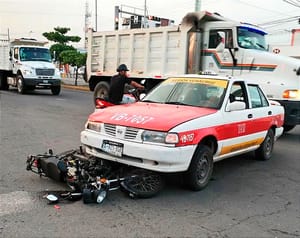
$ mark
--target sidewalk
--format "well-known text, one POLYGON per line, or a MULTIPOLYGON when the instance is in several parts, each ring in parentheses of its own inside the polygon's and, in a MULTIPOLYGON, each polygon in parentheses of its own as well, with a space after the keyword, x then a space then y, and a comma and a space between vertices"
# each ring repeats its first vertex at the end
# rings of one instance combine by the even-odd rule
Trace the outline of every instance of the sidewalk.
POLYGON ((90 91, 89 89, 89 85, 88 83, 84 81, 82 77, 78 77, 77 81, 77 85, 75 85, 75 78, 66 78, 62 77, 62 87, 67 88, 73 89, 77 90, 90 91))

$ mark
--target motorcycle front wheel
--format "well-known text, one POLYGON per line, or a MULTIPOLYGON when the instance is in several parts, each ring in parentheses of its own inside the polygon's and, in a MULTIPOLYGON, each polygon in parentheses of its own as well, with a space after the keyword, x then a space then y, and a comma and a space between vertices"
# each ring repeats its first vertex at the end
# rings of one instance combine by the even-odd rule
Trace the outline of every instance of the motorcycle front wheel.
POLYGON ((156 195, 162 190, 164 183, 162 176, 158 173, 141 169, 136 169, 131 172, 131 176, 127 177, 124 181, 122 185, 125 190, 135 197, 142 198, 148 198, 152 197, 156 195))

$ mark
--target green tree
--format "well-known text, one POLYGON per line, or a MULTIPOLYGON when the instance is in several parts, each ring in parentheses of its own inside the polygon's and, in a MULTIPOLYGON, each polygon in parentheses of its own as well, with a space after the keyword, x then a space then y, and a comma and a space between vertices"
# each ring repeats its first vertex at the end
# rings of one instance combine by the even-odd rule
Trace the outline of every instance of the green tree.
POLYGON ((75 66, 76 68, 75 85, 77 85, 78 73, 78 69, 82 66, 84 66, 86 62, 87 54, 85 53, 81 53, 76 50, 66 50, 62 52, 61 52, 59 56, 60 60, 61 58, 61 63, 66 64, 68 64, 72 66, 75 66))
POLYGON ((61 52, 62 52, 66 50, 75 50, 75 48, 73 46, 69 45, 68 46, 69 42, 79 42, 81 39, 81 37, 77 36, 69 36, 65 35, 70 31, 70 28, 64 27, 55 27, 53 32, 44 32, 43 35, 45 37, 50 41, 56 42, 50 47, 50 51, 51 53, 53 58, 57 61, 57 60, 61 61, 60 57, 59 59, 61 52))

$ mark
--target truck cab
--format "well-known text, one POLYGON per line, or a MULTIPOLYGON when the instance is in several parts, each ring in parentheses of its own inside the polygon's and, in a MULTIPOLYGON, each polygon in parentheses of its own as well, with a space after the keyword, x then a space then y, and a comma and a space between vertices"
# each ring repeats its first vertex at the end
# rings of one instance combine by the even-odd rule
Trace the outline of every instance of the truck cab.
POLYGON ((251 24, 233 21, 214 14, 215 16, 215 21, 206 21, 198 23, 198 27, 192 30, 190 34, 199 34, 201 44, 200 51, 199 70, 205 70, 214 72, 221 75, 229 75, 246 79, 260 84, 269 99, 277 101, 285 107, 285 132, 290 130, 300 123, 300 60, 269 52, 269 47, 266 40, 267 32, 261 28, 251 24))
POLYGON ((0 76, 1 84, 0 82, 1 89, 8 89, 9 86, 16 87, 19 93, 22 94, 28 91, 36 89, 50 89, 53 95, 57 95, 60 93, 61 85, 61 78, 59 70, 55 66, 52 61, 50 51, 45 45, 48 42, 43 42, 32 39, 20 38, 22 39, 15 39, 5 46, 0 47, 0 50, 5 51, 6 58, 0 65, 0 76))

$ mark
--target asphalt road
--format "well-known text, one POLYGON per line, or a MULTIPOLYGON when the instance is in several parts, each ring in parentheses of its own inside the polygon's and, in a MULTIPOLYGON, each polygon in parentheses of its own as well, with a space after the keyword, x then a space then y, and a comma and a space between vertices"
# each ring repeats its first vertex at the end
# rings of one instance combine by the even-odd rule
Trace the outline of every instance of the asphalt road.
POLYGON ((183 188, 176 176, 170 176, 164 189, 158 196, 150 199, 130 199, 120 191, 112 191, 102 205, 95 204, 87 205, 79 201, 73 203, 61 202, 57 208, 48 204, 43 197, 47 190, 65 190, 66 186, 45 178, 41 178, 25 169, 26 155, 42 153, 51 147, 57 153, 70 149, 77 148, 80 144, 79 134, 83 128, 88 115, 93 111, 92 93, 63 89, 61 95, 55 97, 48 91, 38 91, 29 95, 18 95, 16 91, 0 91, 0 198, 0 237, 191 237, 300 237, 300 129, 300 125, 276 142, 272 160, 263 162, 256 161, 252 153, 218 162, 214 166, 213 179, 205 190, 198 192, 192 192, 183 188))

